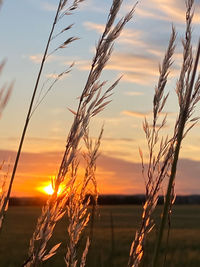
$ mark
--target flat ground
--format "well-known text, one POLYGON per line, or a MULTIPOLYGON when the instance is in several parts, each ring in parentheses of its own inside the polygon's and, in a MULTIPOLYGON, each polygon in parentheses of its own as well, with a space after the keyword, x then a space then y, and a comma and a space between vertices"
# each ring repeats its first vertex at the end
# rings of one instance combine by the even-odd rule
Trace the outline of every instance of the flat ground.
MULTIPOLYGON (((89 254, 87 267, 120 267, 127 266, 127 263, 131 241, 139 224, 141 213, 141 207, 135 206, 104 206, 98 208, 97 214, 94 221, 93 234, 93 244, 89 254)), ((179 266, 196 267, 200 266, 200 206, 191 206, 175 206, 173 212, 173 217, 171 223, 171 229, 167 257, 167 261, 164 267, 174 267, 179 266)), ((37 218, 40 213, 40 207, 10 207, 6 219, 6 223, 0 236, 0 267, 10 267, 21 266, 26 256, 29 240, 33 231, 37 218)), ((63 258, 67 240, 67 222, 65 218, 56 226, 55 236, 51 242, 55 244, 62 241, 62 245, 57 255, 43 264, 45 266, 53 266, 60 267, 65 266, 63 258)), ((142 265, 145 267, 150 266, 153 245, 155 240, 156 228, 150 235, 146 245, 144 262, 142 265)), ((161 206, 155 215, 156 221, 159 219, 161 206)), ((161 254, 159 266, 162 266, 163 255, 161 254)), ((162 254, 164 252, 165 244, 163 244, 162 254)), ((83 236, 81 243, 86 242, 83 236)), ((91 231, 91 225, 87 231, 91 231)))

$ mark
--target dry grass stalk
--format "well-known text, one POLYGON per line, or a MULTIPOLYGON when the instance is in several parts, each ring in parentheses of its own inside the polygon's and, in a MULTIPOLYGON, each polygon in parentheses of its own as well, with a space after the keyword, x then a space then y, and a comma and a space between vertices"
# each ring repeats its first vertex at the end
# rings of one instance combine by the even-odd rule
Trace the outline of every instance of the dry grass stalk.
POLYGON ((161 111, 162 111, 168 96, 164 97, 164 90, 166 82, 167 82, 168 70, 171 64, 171 57, 174 51, 175 32, 173 28, 172 35, 169 45, 160 73, 159 85, 156 89, 153 104, 153 118, 152 129, 145 118, 143 126, 148 144, 149 154, 149 161, 146 174, 144 169, 143 156, 140 149, 140 153, 142 160, 142 171, 145 178, 147 174, 147 179, 145 179, 146 189, 146 201, 143 208, 142 221, 141 226, 137 232, 131 248, 128 266, 139 266, 144 252, 144 245, 147 234, 152 229, 153 225, 151 217, 152 213, 157 205, 158 195, 161 185, 165 177, 169 177, 169 182, 162 219, 153 261, 153 266, 157 267, 158 253, 161 243, 165 223, 167 216, 170 216, 172 206, 174 199, 174 182, 181 142, 188 132, 196 123, 198 118, 191 118, 196 105, 200 99, 200 76, 195 80, 195 76, 197 69, 198 60, 200 52, 200 42, 198 49, 196 58, 193 68, 193 59, 191 41, 191 25, 193 14, 193 0, 186 0, 186 29, 185 40, 183 40, 183 62, 176 88, 180 108, 178 118, 175 124, 173 136, 170 138, 163 139, 163 137, 159 143, 159 133, 167 121, 165 116, 160 126, 157 125, 158 118, 161 111), (156 145, 159 147, 157 155, 155 152, 156 145), (188 127, 185 126, 189 123, 188 127))
MULTIPOLYGON (((36 238, 33 236, 31 244, 32 247, 28 250, 32 252, 31 260, 36 255, 36 251, 44 250, 47 244, 45 240, 46 226, 49 222, 53 222, 55 216, 51 210, 54 205, 54 201, 60 202, 60 198, 57 196, 60 185, 66 181, 69 170, 72 166, 79 148, 78 146, 89 126, 89 123, 92 117, 96 115, 100 112, 109 104, 110 100, 106 100, 112 95, 112 91, 118 83, 120 79, 115 82, 106 90, 103 93, 102 90, 106 82, 100 82, 99 78, 113 50, 113 43, 120 34, 126 24, 133 16, 134 8, 114 26, 113 25, 122 2, 121 0, 113 0, 113 1, 103 35, 101 37, 97 45, 96 54, 93 60, 87 81, 79 100, 77 111, 70 110, 74 116, 74 120, 67 139, 66 147, 60 167, 58 174, 54 181, 53 185, 54 193, 45 206, 49 213, 41 213, 41 219, 37 220, 39 222, 36 228, 36 233, 40 228, 40 238, 39 247, 35 247, 36 238), (40 222, 45 220, 45 224, 40 224, 40 222)), ((82 186, 87 186, 87 178, 82 186)), ((69 182, 69 185, 74 182, 72 178, 69 182)), ((86 253, 88 244, 86 246, 85 254, 86 253)), ((72 196, 68 196, 69 200, 72 196)), ((67 1, 63 1, 64 4, 67 1)), ((92 177, 90 173, 91 179, 92 181, 92 177)), ((59 206, 61 205, 57 204, 55 205, 59 206)), ((83 257, 83 263, 84 261, 84 255, 83 257)), ((40 259, 36 260, 40 262, 40 259)), ((34 264, 29 266, 35 266, 34 264)))
MULTIPOLYGON (((71 176, 71 184, 68 189, 69 195, 69 202, 67 208, 67 213, 69 222, 68 229, 69 241, 67 247, 67 251, 65 259, 66 265, 68 267, 73 267, 77 266, 78 262, 77 255, 77 248, 80 237, 84 229, 88 223, 90 217, 90 213, 88 209, 90 201, 89 195, 92 195, 94 199, 97 199, 97 184, 95 176, 96 166, 96 161, 98 156, 98 152, 102 136, 103 130, 102 130, 96 143, 93 145, 92 141, 89 137, 88 132, 85 133, 85 142, 87 151, 84 155, 86 162, 85 174, 83 180, 84 181, 77 181, 78 175, 77 173, 78 167, 77 161, 73 161, 72 165, 71 176), (91 189, 90 184, 92 187, 91 189)), ((84 251, 81 259, 80 266, 84 267, 86 262, 86 258, 90 243, 89 237, 88 237, 84 251)))
POLYGON ((167 191, 160 228, 157 240, 153 262, 153 267, 157 266, 158 259, 158 255, 168 214, 169 214, 170 210, 171 201, 173 193, 177 166, 181 144, 183 139, 191 128, 198 122, 198 118, 191 118, 194 112, 195 106, 199 102, 200 98, 200 90, 199 75, 195 81, 200 54, 200 40, 199 42, 195 60, 193 58, 191 39, 192 35, 191 24, 193 16, 193 10, 194 0, 186 0, 186 7, 187 8, 186 15, 186 30, 185 39, 183 42, 183 62, 179 80, 178 79, 177 87, 176 91, 178 96, 180 109, 179 114, 178 120, 175 127, 177 133, 176 138, 176 144, 174 150, 174 155, 172 163, 168 186, 167 191), (191 126, 187 127, 187 125, 190 121, 191 126))
POLYGON ((102 92, 103 87, 106 82, 101 82, 98 80, 111 54, 113 48, 113 44, 115 40, 119 35, 125 25, 131 18, 134 12, 134 8, 123 18, 118 22, 116 26, 112 29, 113 24, 115 20, 117 12, 118 12, 122 1, 118 0, 114 0, 110 12, 106 26, 103 34, 98 42, 96 50, 96 54, 93 60, 89 75, 86 84, 80 97, 79 103, 77 111, 69 110, 75 115, 74 121, 72 127, 68 136, 66 148, 61 166, 60 167, 57 180, 58 180, 58 184, 63 180, 68 170, 68 167, 72 161, 75 152, 82 137, 83 137, 85 129, 88 127, 90 119, 97 114, 102 111, 105 107, 110 101, 105 100, 112 95, 112 91, 119 81, 119 79, 103 93, 102 92))
POLYGON ((157 204, 158 196, 159 191, 163 180, 167 176, 173 153, 173 144, 175 139, 173 137, 170 141, 168 138, 159 140, 159 136, 161 129, 165 126, 166 120, 166 115, 163 120, 160 126, 158 122, 161 113, 165 105, 168 95, 164 96, 164 92, 165 86, 167 82, 167 78, 169 73, 169 69, 172 63, 172 55, 173 55, 175 46, 174 45, 176 35, 174 27, 172 27, 172 32, 168 48, 165 55, 162 65, 159 69, 160 73, 158 84, 155 89, 155 93, 153 103, 153 122, 151 128, 149 124, 145 118, 143 126, 147 141, 149 153, 149 161, 148 166, 146 171, 144 167, 142 151, 140 149, 140 154, 142 161, 142 166, 143 174, 145 179, 146 191, 146 200, 143 209, 142 219, 140 228, 137 231, 133 242, 131 247, 128 265, 130 267, 135 266, 133 267, 139 266, 144 252, 144 245, 148 232, 152 229, 153 225, 151 217, 154 210, 157 204))
MULTIPOLYGON (((42 59, 38 74, 36 80, 32 96, 27 114, 25 122, 20 141, 15 161, 9 185, 7 194, 1 210, 0 215, 1 217, 5 215, 5 210, 9 200, 15 175, 17 168, 22 148, 24 140, 29 123, 31 117, 36 107, 37 109, 37 103, 36 101, 36 106, 34 108, 34 102, 41 78, 41 77, 45 63, 48 56, 49 47, 52 40, 55 29, 57 24, 62 17, 69 14, 69 13, 77 8, 79 3, 83 1, 84 0, 74 0, 72 4, 69 8, 67 8, 68 0, 60 0, 57 9, 49 36, 45 49, 42 59)), ((63 43, 57 48, 54 50, 56 51, 59 49, 64 48, 70 43, 74 41, 74 37, 70 37, 63 43)), ((60 34, 70 29, 71 27, 67 26, 69 27, 64 28, 60 34)), ((59 74, 57 78, 60 78, 59 74)))
MULTIPOLYGON (((169 245, 170 237, 171 224, 172 214, 172 208, 174 204, 176 199, 175 188, 175 184, 174 182, 170 198, 170 202, 167 218, 167 232, 166 243, 165 247, 164 258, 163 267, 165 267, 167 262, 167 257, 169 245)), ((166 202, 165 198, 164 201, 165 202, 166 202)))
MULTIPOLYGON (((6 195, 7 191, 6 184, 8 178, 9 172, 9 167, 8 165, 7 172, 2 175, 4 176, 0 178, 0 209, 1 211, 6 195)), ((3 216, 1 216, 0 219, 0 231, 2 226, 3 220, 3 216)), ((0 171, 2 171, 4 165, 4 161, 0 166, 0 171)), ((8 204, 6 208, 7 210, 8 206, 8 204)))
POLYGON ((51 237, 55 226, 57 221, 64 215, 65 211, 63 207, 67 206, 66 205, 67 198, 66 197, 66 192, 63 192, 59 197, 60 201, 57 201, 57 198, 53 197, 51 197, 43 208, 41 216, 38 219, 37 225, 29 246, 28 259, 24 262, 23 266, 29 267, 30 266, 37 266, 40 262, 44 261, 53 256, 60 245, 60 243, 55 245, 54 247, 49 250, 48 251, 46 247, 47 243, 51 237))
POLYGON ((58 81, 66 75, 70 73, 74 64, 73 62, 69 67, 60 73, 59 74, 55 74, 55 79, 54 77, 53 82, 51 78, 49 78, 44 81, 41 88, 37 99, 30 115, 30 119, 31 118, 36 110, 43 101, 47 95, 52 89, 58 81), (50 82, 51 82, 49 86, 47 88, 45 92, 44 91, 45 88, 49 81, 50 82))
MULTIPOLYGON (((2 212, 5 208, 5 212, 8 208, 8 203, 4 208, 4 203, 6 199, 7 191, 6 185, 6 181, 8 178, 8 171, 4 176, 3 180, 1 181, 0 188, 0 230, 1 230, 3 222, 4 217, 4 213, 2 212)), ((1 87, 0 90, 0 119, 4 109, 7 104, 11 94, 13 87, 13 81, 8 87, 6 84, 1 87)), ((5 65, 5 61, 2 61, 0 64, 0 74, 1 74, 5 65)), ((2 170, 4 163, 2 163, 0 167, 0 170, 2 170)), ((0 6, 1 4, 3 2, 0 2, 0 6)))

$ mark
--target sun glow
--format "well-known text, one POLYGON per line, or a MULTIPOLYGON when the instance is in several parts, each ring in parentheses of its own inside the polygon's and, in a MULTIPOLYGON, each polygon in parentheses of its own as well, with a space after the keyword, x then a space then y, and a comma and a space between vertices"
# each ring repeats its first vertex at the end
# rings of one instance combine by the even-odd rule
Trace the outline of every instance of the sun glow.
MULTIPOLYGON (((50 195, 52 195, 54 193, 54 189, 52 188, 52 184, 48 184, 48 185, 42 187, 38 187, 38 190, 45 194, 50 195)), ((58 191, 58 195, 61 194, 61 193, 63 190, 62 186, 61 185, 58 191)))
POLYGON ((51 184, 48 185, 43 188, 43 192, 49 195, 51 195, 55 192, 54 191, 51 184))

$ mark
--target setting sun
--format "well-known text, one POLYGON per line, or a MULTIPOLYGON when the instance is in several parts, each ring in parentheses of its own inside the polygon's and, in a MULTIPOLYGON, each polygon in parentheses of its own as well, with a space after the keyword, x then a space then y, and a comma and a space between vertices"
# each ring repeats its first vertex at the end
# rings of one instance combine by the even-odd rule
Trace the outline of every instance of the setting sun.
MULTIPOLYGON (((43 193, 48 195, 52 195, 54 192, 54 191, 51 184, 48 184, 48 185, 36 188, 39 189, 37 190, 43 193)), ((62 192, 63 188, 61 186, 58 191, 58 195, 62 192)))
POLYGON ((51 195, 55 192, 54 191, 51 184, 43 188, 43 192, 44 192, 49 195, 51 195))

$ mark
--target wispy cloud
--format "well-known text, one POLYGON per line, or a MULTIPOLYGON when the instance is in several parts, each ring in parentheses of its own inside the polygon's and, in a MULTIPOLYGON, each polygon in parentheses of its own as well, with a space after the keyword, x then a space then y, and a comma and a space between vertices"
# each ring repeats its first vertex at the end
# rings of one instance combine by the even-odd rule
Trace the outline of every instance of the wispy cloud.
POLYGON ((84 22, 83 26, 84 25, 86 29, 93 30, 94 30, 99 33, 102 33, 105 27, 105 25, 103 24, 99 24, 87 21, 88 22, 84 22))
POLYGON ((39 64, 41 62, 42 58, 42 54, 37 54, 33 55, 30 55, 29 58, 33 63, 39 64))
MULTIPOLYGON (((59 62, 60 65, 70 65, 73 63, 69 61, 70 60, 66 58, 68 57, 66 57, 58 55, 49 55, 46 60, 48 61, 46 62, 59 62)), ((27 58, 34 63, 37 64, 41 63, 41 62, 43 55, 44 54, 39 54, 35 54, 26 56, 23 57, 27 58)))
MULTIPOLYGON (((140 118, 149 117, 153 115, 152 111, 141 112, 128 110, 125 110, 121 112, 121 114, 126 115, 133 117, 140 118)), ((168 116, 169 116, 173 117, 177 115, 176 113, 172 112, 163 112, 159 114, 163 117, 162 118, 167 115, 168 116)))
MULTIPOLYGON (((124 29, 121 34, 117 42, 120 43, 133 45, 138 45, 141 47, 147 47, 147 44, 142 40, 142 36, 143 34, 141 31, 133 29, 124 29)), ((105 27, 105 25, 103 24, 99 24, 87 21, 88 22, 84 22, 84 24, 85 28, 89 30, 93 30, 97 32, 98 33, 102 33, 105 27)))
MULTIPOLYGON (((41 61, 43 56, 43 54, 32 54, 34 55, 30 55, 28 56, 29 60, 30 60, 34 63, 38 64, 42 62, 41 61)), ((62 57, 55 55, 50 55, 47 59, 48 62, 53 62, 62 60, 62 57)))
POLYGON ((42 9, 46 10, 47 11, 56 11, 57 7, 57 5, 50 3, 46 1, 43 1, 41 4, 42 9))
POLYGON ((105 141, 120 142, 131 142, 136 141, 134 139, 130 138, 116 138, 108 137, 104 137, 103 140, 105 141))
MULTIPOLYGON (((45 75, 46 77, 51 79, 55 79, 59 76, 55 73, 49 73, 45 75)), ((63 78, 62 76, 61 78, 63 78)))
MULTIPOLYGON (((125 52, 115 52, 112 56, 105 69, 121 72, 123 75, 123 80, 127 82, 135 83, 143 85, 147 85, 150 83, 155 83, 158 76, 159 75, 158 66, 164 56, 164 52, 160 46, 160 44, 154 45, 152 39, 150 42, 149 38, 144 36, 144 31, 132 29, 125 29, 122 33, 118 41, 118 43, 129 45, 131 45, 131 49, 127 48, 125 52), (132 45, 137 48, 132 52, 132 45)), ((88 21, 84 23, 85 28, 89 30, 93 30, 99 33, 102 33, 104 28, 104 24, 99 24, 88 21)), ((83 70, 88 70, 91 62, 84 60, 79 60, 77 66, 78 69, 83 70)), ((176 69, 177 67, 173 65, 170 75, 174 77, 177 73, 176 69)), ((166 38, 162 42, 166 44, 166 41, 170 38, 166 38)))
POLYGON ((124 92, 124 95, 131 96, 140 96, 144 95, 144 92, 130 91, 128 92, 124 92))
MULTIPOLYGON (((123 74, 123 81, 124 81, 146 85, 150 83, 151 82, 155 82, 155 78, 158 77, 159 72, 158 71, 159 60, 156 56, 152 55, 133 54, 131 53, 114 53, 111 58, 106 67, 107 70, 112 70, 117 71, 123 74)), ((77 62, 76 67, 81 70, 88 70, 90 66, 90 61, 83 60, 82 62, 81 60, 77 62)))
MULTIPOLYGON (((109 190, 108 193, 115 191, 115 193, 122 193, 126 194, 131 193, 131 194, 142 193, 144 192, 144 182, 142 178, 141 169, 141 163, 132 163, 124 160, 108 157, 104 155, 99 159, 98 166, 105 172, 113 174, 107 177, 110 177, 106 181, 99 176, 98 178, 100 182, 101 193, 104 189, 109 190), (105 184, 107 188, 101 187, 101 179, 102 179, 105 187, 105 184)), ((195 161, 186 159, 179 159, 179 167, 177 171, 176 184, 176 194, 199 194, 198 189, 200 185, 200 181, 198 178, 200 170, 200 166, 199 161, 195 161), (188 185, 188 178, 191 181, 188 185)))
MULTIPOLYGON (((57 73, 49 73, 45 75, 47 78, 55 80, 53 79, 57 79, 59 74, 57 73)), ((68 73, 64 75, 63 74, 60 78, 59 76, 59 80, 62 80, 70 76, 72 74, 68 73)))
MULTIPOLYGON (((175 0, 150 0, 144 5, 139 5, 137 9, 137 13, 138 15, 146 18, 150 18, 158 20, 165 21, 177 22, 182 24, 185 23, 185 12, 186 8, 185 5, 185 1, 179 0, 173 1, 175 0)), ((199 12, 195 12, 193 22, 195 23, 199 23, 199 21, 200 17, 199 12)), ((196 8, 199 9, 199 7, 196 2, 196 8)), ((195 1, 198 2, 200 1, 195 1)))
POLYGON ((155 19, 155 18, 158 20, 166 20, 166 17, 163 15, 157 13, 155 9, 149 8, 150 9, 144 8, 138 8, 137 11, 137 15, 141 16, 142 17, 155 19), (155 16, 156 13, 156 17, 155 16))
POLYGON ((126 110, 122 111, 122 114, 127 115, 133 117, 139 118, 143 118, 151 115, 153 113, 151 112, 138 112, 126 110))
POLYGON ((155 77, 159 76, 158 75, 158 61, 157 57, 149 55, 134 54, 128 53, 115 53, 108 64, 107 69, 119 71, 123 73, 124 75, 123 80, 125 80, 129 82, 132 82, 142 84, 148 84, 151 80, 151 82, 155 80, 155 77))

